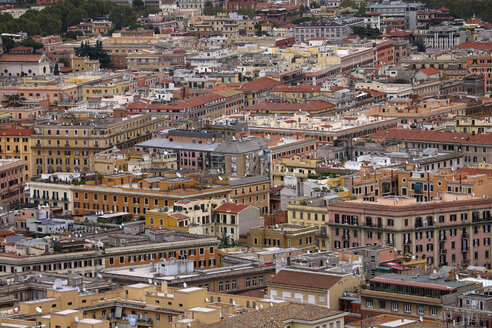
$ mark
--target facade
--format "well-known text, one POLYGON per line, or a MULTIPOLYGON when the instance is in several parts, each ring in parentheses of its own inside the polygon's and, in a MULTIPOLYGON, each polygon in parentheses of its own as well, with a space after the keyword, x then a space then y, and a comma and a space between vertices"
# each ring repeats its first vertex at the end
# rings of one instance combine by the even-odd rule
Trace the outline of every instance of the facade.
POLYGON ((212 220, 214 228, 212 229, 217 237, 225 237, 234 240, 238 240, 241 235, 247 235, 251 228, 263 223, 263 217, 261 217, 259 209, 253 206, 246 204, 224 203, 213 210, 213 216, 212 220))
POLYGON ((287 224, 280 224, 282 225, 270 226, 260 226, 251 228, 248 237, 248 247, 263 247, 297 248, 303 250, 311 251, 315 250, 316 229, 313 227, 309 227, 287 224))
POLYGON ((337 310, 339 309, 339 297, 343 296, 345 292, 353 291, 359 286, 362 281, 362 277, 350 274, 343 274, 320 272, 287 268, 278 272, 268 283, 267 293, 273 299, 280 299, 288 301, 306 303, 337 310))
POLYGON ((248 204, 260 209, 260 214, 265 214, 269 213, 270 193, 270 177, 261 175, 242 178, 232 179, 225 182, 230 189, 231 187, 230 198, 235 204, 248 204))
POLYGON ((25 162, 21 159, 0 159, 0 198, 2 203, 11 204, 20 203, 25 202, 26 198, 24 193, 25 183, 25 176, 24 172, 25 162))
POLYGON ((0 55, 0 76, 42 76, 51 73, 50 61, 45 54, 37 53, 33 53, 33 49, 29 47, 15 47, 7 54, 0 55))
POLYGON ((307 41, 314 38, 319 37, 325 38, 327 41, 334 42, 341 41, 347 38, 352 32, 351 27, 354 26, 364 26, 364 20, 361 18, 355 17, 346 18, 337 20, 330 20, 324 19, 310 22, 302 23, 294 27, 294 34, 296 42, 300 42, 307 41))
POLYGON ((484 92, 492 92, 492 74, 488 73, 492 70, 492 56, 489 54, 483 54, 481 55, 472 55, 467 57, 466 60, 468 68, 469 73, 473 75, 482 75, 484 79, 484 92))
POLYGON ((68 119, 62 123, 35 125, 32 141, 31 149, 33 164, 33 174, 60 172, 82 172, 93 171, 95 167, 95 158, 97 153, 114 147, 127 148, 150 138, 152 133, 165 118, 161 117, 155 117, 151 114, 142 114, 127 119, 115 118, 100 118, 96 121, 87 119, 81 121, 68 119))
POLYGON ((386 25, 393 20, 403 19, 404 24, 402 29, 408 29, 412 30, 416 29, 417 25, 417 12, 425 6, 421 3, 409 3, 398 0, 382 0, 384 1, 371 3, 366 9, 367 12, 375 12, 380 13, 382 19, 382 23, 386 25))
POLYGON ((428 32, 425 34, 424 41, 427 49, 444 50, 451 49, 463 43, 470 41, 471 36, 469 31, 462 30, 455 28, 447 26, 435 26, 430 28, 428 32))
POLYGON ((475 284, 457 281, 448 278, 447 273, 416 276, 397 274, 387 274, 369 279, 369 288, 361 290, 361 313, 363 319, 381 314, 398 313, 399 316, 417 318, 421 317, 425 319, 440 320, 443 318, 443 306, 455 303, 459 295, 476 288, 475 284))
POLYGON ((438 201, 423 203, 418 205, 414 199, 399 197, 378 198, 375 202, 359 201, 331 202, 328 206, 330 215, 328 223, 333 250, 370 244, 394 247, 403 254, 410 254, 417 259, 426 259, 428 265, 438 267, 445 265, 453 265, 464 269, 469 265, 477 265, 489 267, 491 262, 490 257, 492 249, 490 243, 491 234, 489 225, 492 202, 489 198, 477 198, 447 194, 438 201))
POLYGON ((32 164, 31 141, 31 137, 33 130, 29 128, 23 128, 18 126, 14 126, 11 128, 8 127, 0 129, 0 159, 18 159, 23 160, 25 164, 24 171, 24 181, 29 181, 32 176, 32 164))

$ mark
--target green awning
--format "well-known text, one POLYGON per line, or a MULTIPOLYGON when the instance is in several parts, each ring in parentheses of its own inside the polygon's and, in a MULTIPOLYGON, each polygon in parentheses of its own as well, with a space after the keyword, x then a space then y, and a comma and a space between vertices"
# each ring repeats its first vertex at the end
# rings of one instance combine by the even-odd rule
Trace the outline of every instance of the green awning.
POLYGON ((392 271, 391 267, 383 266, 379 266, 376 268, 376 272, 391 273, 392 271))

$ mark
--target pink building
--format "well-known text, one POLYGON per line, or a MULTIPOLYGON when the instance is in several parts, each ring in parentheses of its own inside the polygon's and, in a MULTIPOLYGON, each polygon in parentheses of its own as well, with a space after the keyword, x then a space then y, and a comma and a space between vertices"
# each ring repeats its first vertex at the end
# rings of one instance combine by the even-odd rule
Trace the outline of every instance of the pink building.
POLYGON ((333 250, 371 244, 395 247, 399 253, 412 255, 417 259, 427 259, 428 264, 436 266, 449 265, 456 265, 462 268, 472 265, 491 267, 491 259, 492 247, 490 241, 492 237, 490 229, 491 223, 492 199, 445 193, 441 195, 439 201, 435 201, 417 204, 415 199, 403 197, 390 197, 380 198, 375 202, 359 200, 353 201, 337 201, 329 204, 329 224, 331 232, 331 246, 333 250))
POLYGON ((24 202, 26 199, 24 191, 24 169, 25 161, 18 159, 0 159, 0 194, 1 202, 4 203, 11 204, 20 202, 24 202))

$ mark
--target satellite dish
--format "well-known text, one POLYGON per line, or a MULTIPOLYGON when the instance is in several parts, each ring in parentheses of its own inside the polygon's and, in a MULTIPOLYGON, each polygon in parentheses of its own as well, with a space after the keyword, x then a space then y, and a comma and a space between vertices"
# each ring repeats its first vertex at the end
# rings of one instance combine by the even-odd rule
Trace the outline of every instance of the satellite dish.
POLYGON ((255 306, 255 310, 257 310, 258 312, 259 308, 258 306, 257 306, 255 306))
POLYGON ((39 307, 36 307, 36 311, 39 313, 43 312, 42 311, 41 307, 37 306, 39 307))
POLYGON ((420 323, 421 322, 423 322, 423 318, 421 315, 419 318, 420 323))
POLYGON ((205 300, 208 304, 209 300, 208 297, 207 299, 206 297, 205 300))
POLYGON ((185 281, 183 284, 184 289, 185 288, 187 288, 187 284, 185 281))
POLYGON ((235 305, 236 305, 236 302, 233 300, 232 304, 235 305))
POLYGON ((178 172, 176 172, 176 175, 181 178, 183 176, 178 172))
POLYGON ((187 327, 191 327, 191 323, 189 323, 188 322, 187 327))
POLYGON ((152 284, 152 279, 150 277, 148 280, 149 284, 152 284))
POLYGON ((57 289, 62 288, 63 284, 61 279, 57 279, 54 281, 53 288, 53 289, 57 289))
POLYGON ((74 320, 75 318, 75 322, 78 322, 79 320, 78 316, 75 316, 74 320))
POLYGON ((271 301, 270 303, 270 307, 273 307, 273 303, 271 301))
POLYGON ((218 176, 218 179, 221 181, 223 181, 223 178, 220 176, 218 176))
POLYGON ((263 305, 261 304, 260 303, 260 308, 263 309, 263 305))

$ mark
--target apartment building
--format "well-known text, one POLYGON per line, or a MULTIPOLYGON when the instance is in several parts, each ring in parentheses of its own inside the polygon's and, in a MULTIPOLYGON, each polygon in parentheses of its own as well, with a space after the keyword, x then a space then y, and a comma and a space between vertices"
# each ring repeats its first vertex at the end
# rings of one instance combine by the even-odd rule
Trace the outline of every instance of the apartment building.
POLYGON ((287 301, 312 304, 335 310, 339 310, 339 297, 343 296, 345 292, 355 291, 360 285, 362 281, 362 276, 353 275, 352 273, 337 273, 317 272, 299 269, 287 268, 278 272, 268 283, 267 293, 273 299, 279 299, 287 301))
POLYGON ((148 210, 173 206, 176 201, 192 199, 216 199, 229 197, 232 189, 227 186, 223 186, 215 185, 207 187, 203 186, 199 181, 189 178, 182 177, 174 178, 148 177, 133 178, 131 175, 120 174, 104 177, 96 184, 92 183, 88 183, 80 185, 73 185, 71 189, 73 194, 73 209, 75 213, 84 213, 90 211, 100 211, 127 212, 135 216, 145 215, 148 210))
POLYGON ((429 28, 429 29, 425 35, 424 40, 427 49, 438 50, 446 50, 451 49, 463 43, 470 41, 471 37, 470 31, 463 30, 456 27, 444 26, 434 26, 429 28))
POLYGON ((398 313, 398 316, 436 320, 443 319, 443 306, 454 303, 460 294, 474 289, 478 286, 472 283, 463 282, 450 279, 447 273, 436 274, 415 276, 398 274, 387 274, 369 279, 369 287, 365 289, 361 289, 361 314, 363 319, 382 314, 398 313))
POLYGON ((482 198, 453 194, 441 194, 441 199, 417 205, 416 198, 402 197, 381 197, 372 202, 359 200, 342 202, 338 201, 331 202, 328 206, 329 216, 329 231, 333 250, 371 244, 393 246, 403 254, 411 254, 417 259, 426 259, 428 265, 438 267, 450 264, 464 269, 469 265, 491 266, 491 236, 490 227, 492 200, 488 198, 482 198))
POLYGON ((484 92, 487 93, 492 91, 492 56, 489 54, 477 54, 475 55, 471 55, 466 58, 468 70, 470 74, 477 75, 482 75, 484 78, 484 92))
POLYGON ((435 164, 425 164, 421 165, 421 169, 414 169, 410 166, 410 170, 402 169, 398 170, 394 169, 381 169, 372 171, 363 168, 361 175, 348 179, 347 184, 352 188, 352 194, 360 199, 371 201, 381 196, 394 196, 411 197, 415 198, 417 202, 424 202, 439 199, 439 195, 444 192, 450 192, 480 197, 491 197, 492 180, 487 174, 473 173, 467 174, 466 168, 462 172, 457 162, 464 162, 458 157, 444 160, 435 164), (434 167, 439 166, 438 171, 434 173, 434 167))
POLYGON ((234 114, 239 112, 243 105, 243 93, 236 90, 215 91, 208 94, 173 102, 169 104, 153 104, 149 102, 136 101, 125 106, 130 113, 147 113, 145 112, 158 113, 172 120, 185 119, 190 119, 195 121, 201 119, 216 119, 220 117, 234 114))
POLYGON ((291 155, 282 156, 274 166, 272 172, 272 182, 273 186, 281 186, 284 184, 284 180, 286 176, 295 177, 298 183, 304 182, 310 174, 316 174, 316 170, 319 160, 313 159, 306 159, 299 155, 295 154, 289 154, 291 155))
POLYGON ((282 83, 269 77, 261 77, 249 82, 242 84, 239 89, 241 91, 244 93, 244 105, 245 107, 253 105, 257 103, 259 98, 266 96, 268 92, 276 86, 282 83))
POLYGON ((314 38, 321 37, 331 42, 341 41, 347 38, 352 32, 351 26, 364 26, 364 19, 357 17, 352 17, 335 20, 331 19, 324 19, 302 23, 294 27, 295 42, 300 42, 307 41, 314 38))
POLYGON ((96 154, 113 147, 128 148, 151 137, 151 133, 157 129, 158 125, 165 121, 164 117, 157 116, 150 114, 143 114, 127 118, 98 117, 83 119, 61 119, 57 122, 38 124, 34 125, 34 132, 31 137, 32 141, 31 150, 33 165, 33 170, 36 176, 43 173, 64 172, 81 172, 94 171, 96 154))
POLYGON ((25 177, 24 172, 25 162, 21 159, 0 159, 0 198, 2 203, 10 204, 14 204, 20 202, 25 202, 26 198, 24 193, 25 185, 25 177))
POLYGON ((32 129, 14 125, 15 126, 2 128, 0 130, 0 159, 18 159, 23 160, 25 164, 24 169, 24 181, 29 181, 32 176, 31 138, 33 130, 32 129))
POLYGON ((246 204, 224 203, 213 210, 213 230, 217 237, 224 237, 224 236, 233 240, 239 240, 240 236, 245 236, 249 233, 251 228, 263 224, 264 221, 260 214, 259 208, 246 204))
POLYGON ((71 190, 71 186, 69 182, 65 182, 61 181, 54 183, 38 181, 30 181, 29 184, 29 201, 36 204, 48 205, 51 207, 61 207, 64 213, 68 214, 73 211, 73 194, 71 190))
POLYGON ((121 171, 126 172, 142 172, 154 169, 165 169, 165 168, 173 170, 177 169, 177 158, 176 154, 152 153, 141 152, 128 149, 119 150, 113 147, 113 148, 97 153, 96 152, 94 163, 95 171, 101 174, 106 175, 116 173, 121 171))
POLYGON ((227 180, 224 184, 231 189, 229 197, 234 204, 248 204, 260 209, 260 214, 269 214, 270 190, 270 178, 262 175, 227 180))
POLYGON ((219 13, 215 16, 203 16, 199 17, 194 25, 194 31, 195 35, 199 38, 207 38, 211 36, 219 36, 232 37, 239 36, 239 23, 235 19, 229 18, 228 14, 219 13))
POLYGON ((485 326, 489 326, 492 324, 492 320, 489 309, 492 307, 492 296, 487 292, 482 293, 478 292, 474 293, 466 293, 458 296, 457 300, 454 304, 450 304, 444 307, 444 316, 452 318, 456 323, 457 325, 470 326, 476 325, 485 326))
POLYGON ((251 228, 247 241, 249 247, 260 247, 264 248, 269 247, 292 248, 297 248, 302 250, 313 251, 315 250, 316 229, 313 227, 309 227, 290 224, 279 224, 281 225, 269 226, 260 226, 251 228))
POLYGON ((381 14, 382 21, 382 25, 391 26, 395 20, 396 21, 401 20, 403 24, 400 28, 414 30, 417 26, 417 13, 425 6, 421 3, 415 2, 416 3, 405 2, 398 0, 382 0, 384 1, 371 3, 366 9, 367 12, 376 12, 381 14))
POLYGON ((440 151, 457 151, 463 153, 466 166, 469 163, 492 163, 492 140, 487 134, 478 134, 446 132, 416 129, 410 130, 399 128, 393 128, 372 135, 371 138, 374 140, 395 141, 400 142, 409 149, 415 149, 436 148, 440 151))

